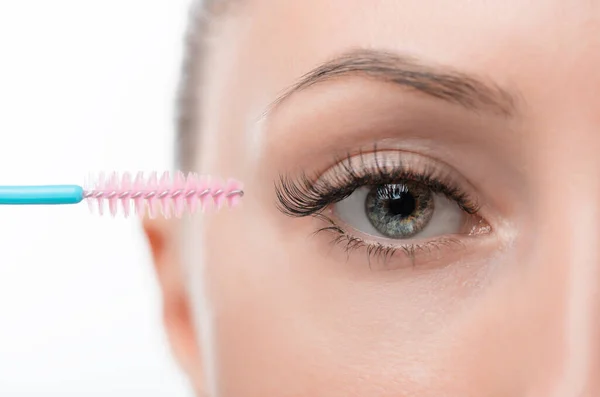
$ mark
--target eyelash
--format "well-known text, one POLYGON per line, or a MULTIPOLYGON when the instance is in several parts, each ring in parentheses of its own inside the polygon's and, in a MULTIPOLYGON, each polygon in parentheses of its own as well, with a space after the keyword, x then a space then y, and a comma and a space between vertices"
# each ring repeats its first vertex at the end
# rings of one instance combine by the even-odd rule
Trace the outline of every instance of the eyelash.
POLYGON ((369 242, 349 234, 332 219, 323 213, 325 209, 347 198, 360 187, 392 184, 401 181, 413 181, 422 184, 430 189, 432 193, 442 194, 455 202, 468 215, 478 215, 480 208, 477 201, 459 187, 449 174, 427 161, 424 165, 407 164, 403 161, 404 153, 396 152, 397 160, 388 165, 377 160, 382 153, 375 147, 367 154, 374 157, 375 165, 367 165, 364 159, 365 153, 361 151, 354 156, 349 153, 343 159, 337 158, 335 163, 339 169, 326 178, 311 177, 305 173, 296 179, 283 174, 276 185, 277 207, 283 213, 291 217, 301 218, 311 216, 324 220, 329 224, 313 233, 331 232, 335 234, 332 244, 342 244, 348 256, 351 252, 361 248, 366 248, 370 264, 372 257, 377 257, 387 261, 399 250, 412 259, 421 251, 429 252, 444 245, 461 244, 458 239, 449 237, 439 238, 433 241, 417 244, 407 244, 394 246, 375 242, 369 242), (421 169, 417 173, 414 169, 421 169), (358 165, 355 161, 358 156, 358 165))

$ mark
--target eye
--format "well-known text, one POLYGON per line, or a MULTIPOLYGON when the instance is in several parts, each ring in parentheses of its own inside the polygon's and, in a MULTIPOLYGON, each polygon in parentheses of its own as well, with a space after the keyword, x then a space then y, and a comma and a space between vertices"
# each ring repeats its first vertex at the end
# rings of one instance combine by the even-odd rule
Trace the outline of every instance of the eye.
POLYGON ((340 201, 333 206, 333 212, 337 218, 345 224, 363 234, 397 240, 418 239, 424 239, 460 233, 464 230, 468 214, 459 206, 457 202, 448 198, 443 193, 435 193, 427 186, 421 183, 413 181, 403 181, 398 183, 373 186, 367 186, 356 189, 350 196, 340 201))
POLYGON ((477 190, 468 180, 450 166, 431 158, 407 151, 376 151, 347 156, 345 160, 336 159, 336 164, 323 173, 312 177, 305 174, 295 178, 283 176, 276 188, 278 208, 285 214, 294 217, 314 216, 320 222, 316 234, 329 233, 333 235, 332 244, 341 245, 350 258, 350 253, 365 250, 370 268, 374 258, 380 259, 385 266, 406 263, 401 260, 392 260, 396 252, 404 253, 412 264, 441 263, 452 258, 452 254, 476 247, 478 242, 490 241, 484 236, 493 236, 491 225, 481 216, 482 208, 477 190))

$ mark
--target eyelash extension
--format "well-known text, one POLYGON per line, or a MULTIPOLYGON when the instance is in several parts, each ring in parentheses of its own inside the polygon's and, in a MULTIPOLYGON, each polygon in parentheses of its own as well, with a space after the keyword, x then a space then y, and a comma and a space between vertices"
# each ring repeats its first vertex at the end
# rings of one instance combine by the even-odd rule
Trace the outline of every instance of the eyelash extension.
POLYGON ((344 160, 336 161, 342 168, 341 172, 335 172, 334 175, 325 179, 311 178, 307 174, 303 174, 296 180, 286 175, 281 175, 279 181, 275 187, 278 209, 288 216, 299 218, 319 214, 326 208, 347 198, 356 190, 365 186, 373 186, 397 183, 401 181, 410 181, 420 183, 427 187, 434 193, 440 193, 457 203, 462 210, 471 215, 477 214, 479 210, 479 204, 452 182, 449 177, 433 167, 425 165, 422 172, 415 172, 411 166, 403 163, 403 155, 399 153, 397 161, 390 165, 382 164, 378 159, 379 153, 375 147, 372 153, 375 160, 375 167, 366 164, 363 152, 359 152, 359 163, 357 167, 352 160, 357 157, 347 154, 344 160))

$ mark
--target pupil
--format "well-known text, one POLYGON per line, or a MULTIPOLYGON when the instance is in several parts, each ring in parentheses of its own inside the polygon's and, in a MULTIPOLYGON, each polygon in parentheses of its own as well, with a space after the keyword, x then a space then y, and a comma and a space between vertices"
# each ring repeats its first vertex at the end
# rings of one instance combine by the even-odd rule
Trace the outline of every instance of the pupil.
POLYGON ((389 200, 388 206, 389 210, 393 216, 398 216, 402 218, 409 217, 416 209, 416 201, 414 196, 408 192, 404 191, 396 192, 395 196, 389 200))

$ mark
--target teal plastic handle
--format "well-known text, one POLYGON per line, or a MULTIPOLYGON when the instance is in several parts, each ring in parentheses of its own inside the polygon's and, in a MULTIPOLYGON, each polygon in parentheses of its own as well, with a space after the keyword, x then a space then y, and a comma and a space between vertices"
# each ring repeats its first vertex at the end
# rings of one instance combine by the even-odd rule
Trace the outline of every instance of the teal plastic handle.
POLYGON ((75 185, 49 185, 45 186, 0 186, 0 205, 54 205, 75 204, 79 203, 83 200, 84 192, 82 187, 75 185))

